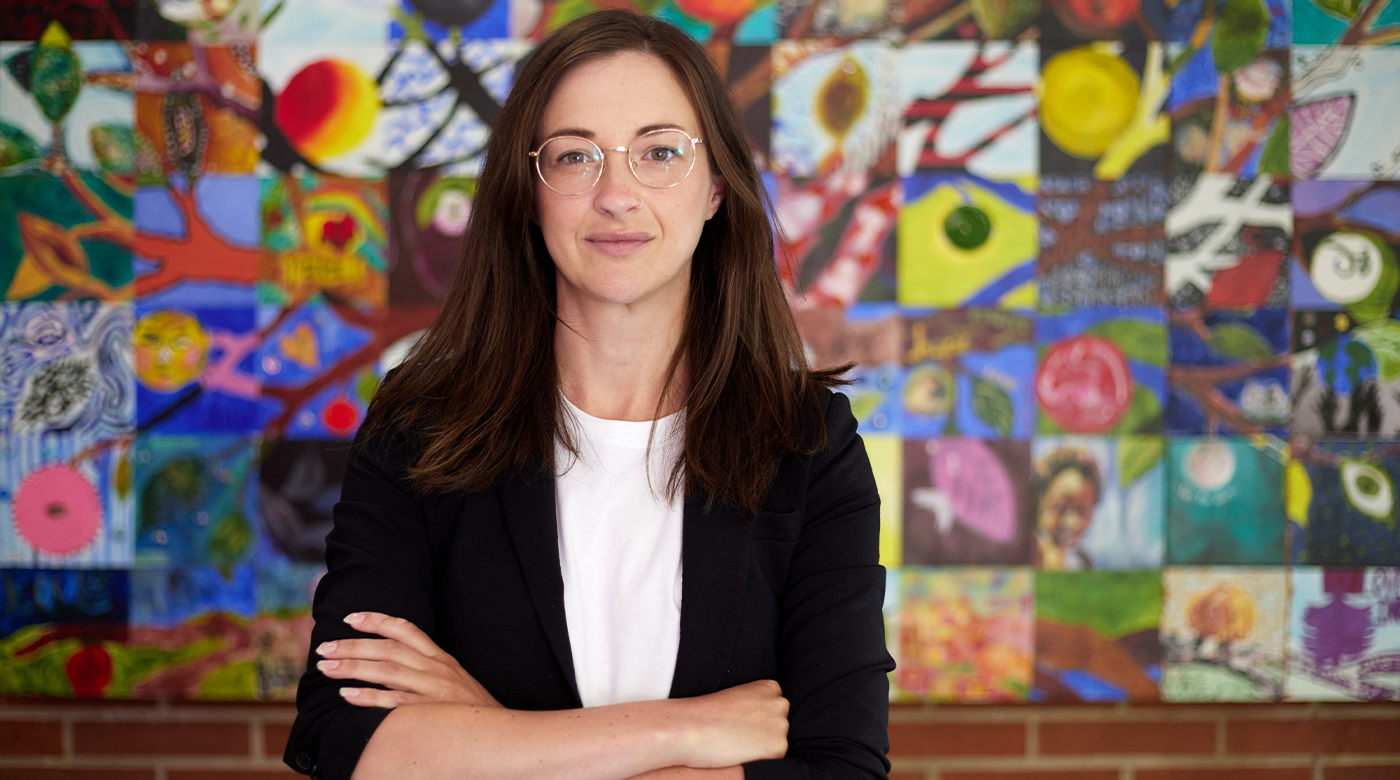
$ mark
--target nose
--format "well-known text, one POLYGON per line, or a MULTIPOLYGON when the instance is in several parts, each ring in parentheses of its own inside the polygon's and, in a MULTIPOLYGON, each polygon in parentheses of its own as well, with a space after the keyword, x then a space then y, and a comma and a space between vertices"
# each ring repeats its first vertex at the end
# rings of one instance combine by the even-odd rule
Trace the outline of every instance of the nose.
POLYGON ((615 218, 641 206, 639 188, 643 186, 631 169, 627 148, 605 148, 603 152, 605 161, 600 178, 594 189, 595 208, 615 218))

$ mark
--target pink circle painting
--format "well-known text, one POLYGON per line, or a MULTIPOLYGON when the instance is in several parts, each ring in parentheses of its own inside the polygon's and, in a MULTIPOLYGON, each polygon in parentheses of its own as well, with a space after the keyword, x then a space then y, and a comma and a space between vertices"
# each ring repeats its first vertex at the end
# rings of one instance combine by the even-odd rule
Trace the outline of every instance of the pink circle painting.
POLYGON ((17 531, 36 551, 54 555, 65 555, 79 551, 95 538, 102 516, 102 508, 96 490, 86 478, 71 467, 56 464, 43 467, 29 474, 21 483, 14 496, 13 515, 17 531))

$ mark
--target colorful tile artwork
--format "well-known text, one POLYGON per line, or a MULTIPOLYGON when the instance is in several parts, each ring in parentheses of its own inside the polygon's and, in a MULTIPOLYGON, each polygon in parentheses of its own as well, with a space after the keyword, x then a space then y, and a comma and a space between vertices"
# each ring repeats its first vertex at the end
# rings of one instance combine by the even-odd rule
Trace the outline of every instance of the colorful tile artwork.
POLYGON ((885 610, 895 700, 951 702, 1400 700, 1400 239, 1400 1, 1353 7, 1328 0, 1198 0, 1110 4, 1059 0, 751 0, 489 0, 454 4, 426 0, 14 0, 0 5, 0 695, 290 701, 306 661, 313 600, 349 450, 381 379, 439 314, 463 251, 487 144, 522 60, 549 32, 593 10, 623 6, 671 21, 702 43, 731 92, 774 209, 776 270, 811 366, 849 366, 847 394, 881 495, 880 561, 888 570, 885 610))

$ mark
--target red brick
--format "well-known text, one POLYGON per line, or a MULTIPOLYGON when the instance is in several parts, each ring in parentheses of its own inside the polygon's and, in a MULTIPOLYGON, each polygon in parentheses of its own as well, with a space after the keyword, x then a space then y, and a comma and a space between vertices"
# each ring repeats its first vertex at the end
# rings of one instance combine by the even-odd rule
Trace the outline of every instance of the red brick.
POLYGON ((287 776, 298 777, 301 776, 285 766, 280 769, 271 769, 263 770, 255 769, 221 770, 198 769, 182 770, 169 769, 164 772, 168 780, 271 780, 275 777, 287 776))
POLYGON ((244 755, 249 754, 249 726, 243 723, 97 722, 82 722, 74 724, 75 749, 79 754, 244 755))
POLYGON ((1341 753, 1400 752, 1400 720, 1384 719, 1329 720, 1322 719, 1307 721, 1232 721, 1227 724, 1226 748, 1229 752, 1247 754, 1299 753, 1341 753))
POLYGON ((1091 772, 1081 769, 1073 772, 1017 772, 950 772, 946 770, 938 776, 945 780, 1119 780, 1119 769, 1106 769, 1101 772, 1091 772))
POLYGON ((1300 766, 1296 767, 1240 768, 1216 768, 1136 770, 1134 776, 1136 780, 1312 780, 1312 768, 1300 766))
POLYGON ((890 756, 1024 755, 1026 748, 1026 732, 1023 724, 959 724, 937 723, 898 723, 889 725, 890 756))
POLYGON ((79 707, 86 708, 99 707, 104 709, 122 707, 150 709, 156 707, 160 702, 153 700, 119 700, 64 698, 53 698, 5 695, 0 697, 0 706, 7 708, 20 707, 70 708, 79 707))
POLYGON ((62 724, 55 721, 0 721, 0 755, 62 755, 62 724))
MULTIPOLYGON (((1400 777, 1400 763, 1380 766, 1329 766, 1325 768, 1324 773, 1326 780, 1393 780, 1400 777)), ((1399 747, 1396 752, 1400 752, 1399 747)))
POLYGON ((263 731, 264 751, 265 755, 279 759, 283 755, 291 730, 291 724, 275 723, 264 724, 263 731))
POLYGON ((1163 753, 1168 754, 1213 753, 1215 749, 1215 723, 1200 721, 1116 721, 1112 722, 1050 722, 1040 724, 1040 750, 1042 754, 1090 754, 1163 753))
POLYGON ((100 768, 87 769, 71 768, 26 768, 22 770, 14 770, 15 776, 22 777, 26 780, 155 780, 155 769, 122 769, 100 768))

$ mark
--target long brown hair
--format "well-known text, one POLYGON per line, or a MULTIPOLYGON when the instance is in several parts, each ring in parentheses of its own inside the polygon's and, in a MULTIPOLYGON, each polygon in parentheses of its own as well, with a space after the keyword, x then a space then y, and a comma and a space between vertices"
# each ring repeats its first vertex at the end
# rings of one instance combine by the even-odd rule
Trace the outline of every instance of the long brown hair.
POLYGON ((554 346, 556 273, 539 228, 531 219, 537 183, 528 158, 547 103, 560 80, 578 65, 621 52, 637 51, 658 57, 670 67, 695 107, 712 171, 724 179, 727 191, 716 215, 706 223, 693 256, 686 321, 662 394, 665 399, 682 365, 686 376, 684 450, 667 482, 668 493, 700 491, 746 515, 758 511, 783 455, 813 452, 825 443, 818 389, 842 383, 836 371, 811 371, 778 278, 768 201, 729 92, 700 45, 666 22, 624 11, 601 11, 569 23, 544 41, 521 67, 488 146, 452 287, 437 319, 399 370, 381 386, 367 414, 365 436, 390 427, 410 433, 422 446, 407 475, 413 488, 425 493, 479 491, 508 469, 522 469, 539 458, 552 468, 555 440, 578 453, 560 402, 554 346))

